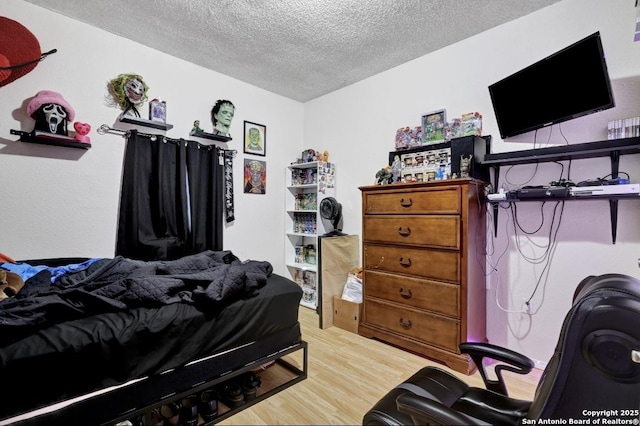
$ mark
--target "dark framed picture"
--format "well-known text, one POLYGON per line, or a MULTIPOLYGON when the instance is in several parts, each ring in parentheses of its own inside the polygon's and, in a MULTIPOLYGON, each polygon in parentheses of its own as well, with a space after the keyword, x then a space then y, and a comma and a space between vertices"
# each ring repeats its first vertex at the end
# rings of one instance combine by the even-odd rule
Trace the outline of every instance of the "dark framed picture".
POLYGON ((424 145, 443 142, 445 139, 446 117, 446 110, 442 109, 428 113, 422 116, 422 141, 424 145))
POLYGON ((266 126, 264 125, 247 121, 244 121, 244 153, 266 156, 266 126))
POLYGON ((266 162, 252 159, 244 159, 244 193, 257 194, 266 194, 266 162))

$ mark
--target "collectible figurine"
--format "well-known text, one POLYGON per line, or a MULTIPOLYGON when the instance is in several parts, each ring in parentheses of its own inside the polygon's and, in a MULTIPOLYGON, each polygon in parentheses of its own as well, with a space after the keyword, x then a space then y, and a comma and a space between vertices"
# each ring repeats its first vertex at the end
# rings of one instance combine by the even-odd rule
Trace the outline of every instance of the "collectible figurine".
POLYGON ((466 158, 463 154, 461 157, 460 166, 460 177, 463 178, 469 178, 470 169, 471 161, 473 157, 474 156, 470 155, 466 158))
POLYGON ((391 167, 392 179, 392 183, 395 183, 400 182, 400 177, 402 166, 402 164, 398 155, 394 155, 394 160, 391 167))
POLYGON ((389 166, 386 166, 378 171, 376 174, 376 183, 379 185, 383 185, 391 183, 393 178, 389 166))
POLYGON ((199 120, 195 120, 193 124, 193 127, 190 133, 190 135, 194 135, 197 133, 202 133, 205 131, 201 128, 200 127, 200 122, 199 120))

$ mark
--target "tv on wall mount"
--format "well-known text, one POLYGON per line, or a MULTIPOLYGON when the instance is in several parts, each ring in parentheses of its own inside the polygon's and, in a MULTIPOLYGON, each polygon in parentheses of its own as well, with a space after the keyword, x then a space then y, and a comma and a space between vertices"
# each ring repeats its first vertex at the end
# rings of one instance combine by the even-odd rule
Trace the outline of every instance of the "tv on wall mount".
POLYGON ((500 133, 503 139, 614 107, 614 100, 599 31, 505 78, 489 86, 489 90, 500 133))

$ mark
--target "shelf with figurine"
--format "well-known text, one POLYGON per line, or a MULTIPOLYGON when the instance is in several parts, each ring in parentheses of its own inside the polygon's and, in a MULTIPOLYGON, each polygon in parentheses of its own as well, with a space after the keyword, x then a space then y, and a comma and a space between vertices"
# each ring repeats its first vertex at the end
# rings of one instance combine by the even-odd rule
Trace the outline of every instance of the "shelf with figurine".
POLYGON ((11 129, 10 133, 14 135, 19 135, 21 142, 33 143, 46 145, 66 147, 83 149, 88 150, 93 146, 88 142, 81 142, 72 137, 67 137, 46 132, 38 132, 40 131, 29 132, 19 131, 11 129))
POLYGON ((194 120, 193 127, 189 134, 192 136, 224 142, 228 142, 232 140, 232 138, 229 131, 235 111, 235 105, 230 101, 225 99, 217 100, 211 111, 211 118, 213 126, 213 132, 207 132, 200 127, 200 120, 194 120))
POLYGON ((189 133, 191 137, 192 136, 208 139, 224 142, 228 142, 229 141, 233 139, 230 137, 225 136, 217 134, 209 133, 202 131, 195 131, 193 130, 189 133))
POLYGON ((77 121, 73 123, 74 135, 69 135, 68 122, 72 122, 75 118, 75 111, 60 93, 47 90, 41 90, 27 103, 27 114, 36 121, 34 128, 31 132, 10 129, 11 134, 20 136, 20 141, 24 142, 66 147, 85 149, 91 148, 89 133, 91 129, 90 124, 77 121))

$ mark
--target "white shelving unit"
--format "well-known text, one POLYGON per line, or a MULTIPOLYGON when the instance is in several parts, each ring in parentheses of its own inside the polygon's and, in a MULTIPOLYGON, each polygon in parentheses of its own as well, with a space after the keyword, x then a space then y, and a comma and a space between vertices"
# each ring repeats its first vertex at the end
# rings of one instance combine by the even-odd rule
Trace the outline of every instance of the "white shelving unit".
POLYGON ((335 164, 328 162, 312 162, 293 164, 287 167, 286 176, 287 187, 285 199, 287 213, 285 223, 285 262, 291 278, 301 286, 303 290, 301 305, 313 309, 317 309, 318 297, 317 292, 318 236, 328 232, 325 228, 319 212, 319 206, 323 198, 335 196, 335 164))

